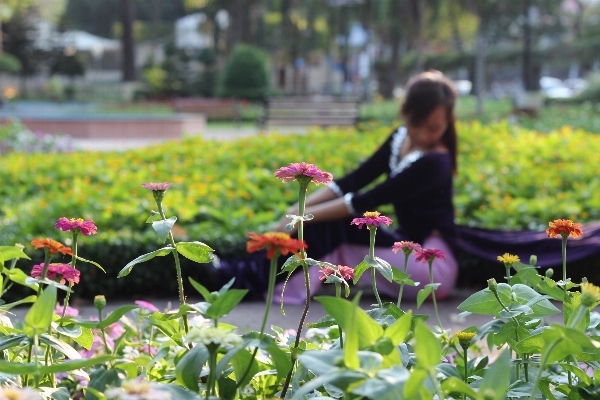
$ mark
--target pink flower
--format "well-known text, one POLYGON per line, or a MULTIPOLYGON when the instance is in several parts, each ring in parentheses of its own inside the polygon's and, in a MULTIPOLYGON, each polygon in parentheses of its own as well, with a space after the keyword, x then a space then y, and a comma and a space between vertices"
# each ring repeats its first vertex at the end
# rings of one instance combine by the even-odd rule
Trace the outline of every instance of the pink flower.
POLYGON ((154 192, 159 191, 163 192, 170 188, 174 184, 167 182, 155 183, 151 182, 149 183, 144 183, 141 185, 145 188, 154 192))
POLYGON ((354 269, 347 266, 337 265, 337 271, 329 266, 325 266, 320 270, 321 274, 319 278, 321 280, 326 280, 329 276, 334 275, 342 276, 341 277, 346 280, 353 280, 355 276, 354 275, 354 269))
POLYGON ((148 353, 153 356, 156 355, 156 348, 147 344, 146 345, 142 345, 140 348, 140 352, 147 353, 148 353))
MULTIPOLYGON (((65 311, 65 317, 76 317, 79 315, 79 311, 76 309, 69 306, 68 305, 65 311)), ((64 306, 61 306, 58 302, 54 310, 54 314, 61 316, 63 311, 64 306)))
MULTIPOLYGON (((80 275, 80 271, 74 268, 67 264, 53 264, 48 265, 48 269, 45 277, 51 280, 56 281, 64 285, 67 281, 73 285, 79 283, 80 275)), ((42 273, 44 265, 42 264, 38 264, 33 267, 31 274, 32 278, 41 278, 42 273)))
POLYGON ((377 211, 373 212, 366 212, 363 214, 363 218, 354 218, 350 223, 357 225, 360 230, 365 223, 370 230, 370 226, 379 226, 380 222, 388 226, 393 222, 389 217, 383 216, 378 212, 377 211))
POLYGON ((69 219, 65 217, 61 217, 54 226, 62 231, 81 232, 84 236, 88 236, 97 233, 97 228, 95 225, 93 220, 84 220, 81 218, 73 218, 69 219))
POLYGON ((302 176, 311 177, 311 181, 317 185, 322 184, 327 184, 331 182, 333 178, 332 174, 327 172, 322 171, 314 165, 303 162, 299 163, 291 163, 289 167, 280 167, 275 173, 275 177, 282 179, 282 183, 287 183, 295 180, 302 176))
POLYGON ((159 312, 158 308, 156 307, 152 304, 148 302, 140 300, 135 301, 135 302, 140 308, 145 309, 151 312, 159 312))
POLYGON ((443 260, 445 259, 445 255, 443 251, 436 249, 431 248, 433 249, 422 249, 417 251, 416 254, 417 254, 416 259, 417 262, 422 262, 427 263, 436 259, 443 260))
POLYGON ((414 251, 418 251, 422 250, 422 248, 420 244, 412 242, 413 241, 402 241, 398 242, 395 242, 393 246, 392 245, 392 250, 394 253, 398 253, 398 251, 402 251, 405 255, 409 255, 414 251))

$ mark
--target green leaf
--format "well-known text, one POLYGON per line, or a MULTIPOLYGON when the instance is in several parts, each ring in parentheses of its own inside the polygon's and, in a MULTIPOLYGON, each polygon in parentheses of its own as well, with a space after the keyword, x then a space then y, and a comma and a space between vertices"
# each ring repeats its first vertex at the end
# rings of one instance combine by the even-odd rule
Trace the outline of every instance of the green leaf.
POLYGON ((53 336, 46 334, 42 334, 39 338, 40 342, 44 343, 50 346, 56 350, 62 353, 70 359, 73 360, 81 359, 81 355, 72 347, 66 343, 59 339, 53 337, 53 336))
POLYGON ((168 246, 143 255, 138 257, 132 261, 127 264, 118 274, 118 279, 129 274, 135 265, 149 260, 155 257, 160 256, 165 256, 171 253, 175 248, 168 246))
POLYGON ((12 303, 0 305, 0 313, 5 312, 16 306, 26 303, 33 303, 37 299, 37 295, 31 295, 12 303))
POLYGON ((186 353, 179 361, 176 366, 176 377, 183 385, 194 392, 198 392, 199 390, 198 382, 202 368, 209 358, 210 354, 207 348, 203 345, 197 345, 186 353))
POLYGON ((36 291, 38 290, 38 285, 36 284, 30 284, 25 281, 30 277, 24 273, 21 269, 17 268, 13 268, 13 269, 9 271, 7 275, 10 280, 16 283, 21 285, 26 286, 36 291))
POLYGON ((100 364, 113 360, 116 357, 108 355, 102 355, 98 357, 89 359, 71 360, 61 362, 46 366, 40 366, 33 363, 17 363, 2 361, 0 359, 0 372, 20 375, 37 373, 42 374, 47 374, 61 372, 67 372, 100 364))
POLYGON ((466 383, 461 379, 453 376, 444 380, 441 385, 442 390, 448 395, 457 393, 464 394, 468 397, 472 399, 478 398, 476 393, 473 388, 472 388, 466 383))
POLYGON ((415 333, 416 341, 414 349, 417 360, 417 365, 425 369, 433 368, 441 362, 441 347, 440 343, 433 333, 429 329, 424 322, 419 320, 416 322, 415 333))
POLYGON ((73 338, 74 341, 83 347, 87 350, 91 350, 91 349, 93 345, 94 336, 91 329, 90 329, 86 327, 81 327, 82 332, 80 336, 76 337, 73 338))
POLYGON ((32 306, 26 315, 24 320, 25 324, 41 333, 47 330, 51 323, 54 309, 56 304, 57 294, 57 290, 55 286, 49 286, 43 290, 41 294, 32 306))
POLYGON ((103 329, 114 323, 120 321, 121 317, 131 310, 138 308, 138 305, 125 305, 127 306, 122 306, 114 310, 102 321, 76 320, 76 321, 80 326, 95 329, 103 329))
POLYGON ((368 255, 363 259, 367 264, 374 268, 384 276, 384 278, 391 282, 393 278, 393 274, 392 267, 388 262, 378 257, 371 257, 368 255))
POLYGON ((384 337, 390 338, 395 346, 403 342, 410 329, 411 325, 412 317, 412 310, 410 310, 400 318, 395 321, 392 325, 385 329, 384 333, 384 337))
POLYGON ((214 250, 207 245, 200 242, 196 241, 194 242, 181 242, 176 244, 176 248, 179 254, 193 261, 200 263, 207 263, 211 262, 214 258, 212 254, 211 254, 214 250))
POLYGON ((64 325, 61 326, 55 323, 52 323, 53 327, 56 331, 62 335, 72 338, 79 337, 82 333, 83 328, 77 324, 71 323, 64 325))
POLYGON ((43 394, 47 398, 54 400, 70 400, 70 394, 67 388, 64 387, 58 388, 41 387, 40 389, 43 394))
POLYGON ((417 296, 417 308, 419 308, 426 299, 431 293, 433 291, 433 287, 427 286, 422 289, 419 290, 417 296))
POLYGON ((363 259, 359 265, 354 268, 354 273, 355 279, 354 277, 353 283, 356 285, 363 273, 369 269, 370 268, 369 264, 365 261, 363 259))
MULTIPOLYGON (((494 315, 501 311, 502 307, 491 290, 487 288, 473 294, 460 304, 457 308, 463 311, 467 311, 476 314, 481 314, 494 315)), ((498 284, 498 295, 505 304, 510 304, 512 291, 509 285, 502 283, 498 284)))
POLYGON ((7 336, 0 338, 0 351, 2 351, 11 347, 19 345, 23 341, 28 339, 27 335, 23 334, 18 334, 20 335, 11 336, 7 336))
MULTIPOLYGON (((349 311, 347 323, 344 324, 340 323, 340 326, 344 329, 346 340, 344 348, 344 362, 346 367, 350 369, 355 370, 360 367, 360 361, 358 357, 359 343, 359 339, 360 335, 357 322, 357 311, 359 308, 358 304, 360 297, 360 292, 351 304, 354 306, 349 311)), ((327 307, 325 307, 326 311, 327 307)))
POLYGON ((554 315, 560 313, 560 310, 551 303, 546 296, 542 296, 530 287, 522 284, 516 284, 512 286, 512 291, 516 296, 518 302, 522 304, 530 306, 533 312, 529 317, 544 317, 554 315))
POLYGON ((504 350, 485 373, 483 378, 480 383, 478 392, 486 394, 486 399, 503 400, 505 399, 507 390, 510 384, 511 364, 510 350, 504 350), (489 392, 491 396, 487 396, 489 392), (493 392, 493 398, 491 395, 493 392))
POLYGON ((19 259, 23 258, 24 259, 31 260, 31 258, 26 255, 22 250, 14 246, 0 246, 0 254, 5 262, 12 259, 19 259))
POLYGON ((99 264, 93 261, 85 259, 79 256, 76 256, 76 259, 81 261, 84 262, 89 263, 95 266, 101 270, 105 273, 107 273, 106 272, 103 267, 99 264))
POLYGON ((153 222, 162 220, 162 218, 159 212, 158 212, 151 210, 151 216, 146 219, 145 223, 150 224, 148 223, 153 223, 153 222))
POLYGON ((154 230, 163 244, 165 242, 169 234, 177 219, 178 218, 174 216, 164 220, 154 221, 152 222, 152 226, 154 230))
POLYGON ((193 278, 189 277, 189 280, 192 285, 203 297, 206 302, 211 302, 212 299, 210 291, 205 287, 201 284, 193 279, 193 278))
POLYGON ((205 317, 213 319, 217 319, 227 314, 234 309, 237 304, 241 301, 248 291, 247 289, 233 289, 229 290, 212 302, 210 307, 205 311, 205 317))

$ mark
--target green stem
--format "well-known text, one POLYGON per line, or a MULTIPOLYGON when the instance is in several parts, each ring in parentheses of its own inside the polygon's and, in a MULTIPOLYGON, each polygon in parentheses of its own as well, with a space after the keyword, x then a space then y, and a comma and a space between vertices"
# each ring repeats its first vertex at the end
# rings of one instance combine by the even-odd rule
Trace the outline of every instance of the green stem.
MULTIPOLYGON (((0 298, 4 295, 6 288, 6 286, 9 281, 9 279, 3 279, 2 282, 2 286, 0 292, 0 298)), ((16 265, 17 260, 16 258, 11 260, 11 263, 8 269, 8 271, 9 271, 13 270, 16 265)))
MULTIPOLYGON (((562 252, 563 272, 563 282, 566 282, 567 278, 566 267, 566 255, 567 239, 567 235, 563 234, 562 235, 562 252)), ((566 292, 566 287, 565 290, 566 292)))
MULTIPOLYGON (((369 255, 371 259, 375 259, 374 252, 375 242, 376 230, 376 226, 371 226, 367 226, 370 232, 370 238, 369 255)), ((372 286, 378 305, 380 308, 383 306, 376 286, 376 277, 375 270, 372 266, 371 269, 372 286)))
MULTIPOLYGON (((72 230, 72 250, 73 254, 71 262, 71 267, 76 269, 76 265, 78 250, 78 232, 72 230)), ((61 319, 65 316, 69 301, 70 297, 71 291, 67 291, 66 295, 61 316, 61 319)), ((72 282, 69 282, 69 289, 72 289, 72 282)), ((62 327, 63 323, 61 320, 60 326, 62 327)), ((60 333, 59 336, 60 338, 60 333)))
MULTIPOLYGON (((397 306, 400 310, 401 305, 401 301, 403 293, 403 291, 405 283, 403 282, 402 281, 400 288, 399 294, 398 297, 397 306)), ((407 268, 408 266, 409 254, 405 254, 404 264, 403 271, 406 275, 407 268)))
MULTIPOLYGON (((463 348, 463 353, 464 373, 464 382, 468 384, 468 355, 467 348, 463 348)), ((467 399, 466 398, 466 396, 463 392, 463 400, 467 399)))
POLYGON ((509 264, 506 268, 506 276, 507 282, 510 286, 511 284, 511 267, 509 264))
POLYGON ((534 383, 532 392, 530 396, 530 400, 534 400, 536 391, 535 388, 538 388, 543 371, 549 355, 555 346, 559 343, 561 339, 558 339, 551 344, 543 356, 540 362, 539 368, 534 383))
MULTIPOLYGON (((340 346, 340 348, 343 348, 343 332, 342 327, 338 324, 340 346)), ((336 293, 336 298, 341 298, 341 284, 338 282, 335 283, 336 293)))
POLYGON ((209 399, 209 396, 214 396, 215 394, 216 379, 215 375, 216 363, 216 359, 218 347, 215 349, 209 348, 209 373, 208 377, 206 395, 206 399, 209 399))
MULTIPOLYGON (((40 278, 40 280, 42 280, 46 278, 47 273, 52 257, 48 249, 45 249, 45 256, 44 263, 42 271, 40 278)), ((38 282, 38 291, 37 295, 40 296, 42 291, 42 284, 38 282)))
MULTIPOLYGON (((434 310, 439 327, 440 327, 441 333, 445 332, 444 331, 439 315, 436 298, 435 295, 435 289, 433 289, 431 295, 432 293, 432 299, 434 307, 434 310)), ((428 262, 429 271, 430 279, 430 283, 433 284, 434 282, 432 267, 433 260, 431 258, 428 262)))
POLYGON ((434 384, 437 395, 439 400, 444 400, 445 398, 442 390, 438 380, 437 379, 434 372, 431 369, 427 372, 429 372, 429 375, 432 380, 434 384))
MULTIPOLYGON (((102 335, 102 337, 105 349, 105 353, 110 356, 111 352, 108 345, 105 333, 105 329, 103 328, 101 329, 102 335)), ((98 310, 99 320, 100 324, 103 320, 102 310, 98 310)))
MULTIPOLYGON (((181 306, 185 304, 185 300, 181 268, 175 241, 171 231, 169 231, 168 237, 174 250, 172 252, 175 262, 177 277, 179 296, 180 304, 181 306)), ((162 202, 156 199, 157 206, 162 219, 165 220, 167 219, 163 210, 162 202)), ((187 313, 182 316, 184 327, 185 333, 187 334, 189 330, 189 326, 188 322, 187 313)))

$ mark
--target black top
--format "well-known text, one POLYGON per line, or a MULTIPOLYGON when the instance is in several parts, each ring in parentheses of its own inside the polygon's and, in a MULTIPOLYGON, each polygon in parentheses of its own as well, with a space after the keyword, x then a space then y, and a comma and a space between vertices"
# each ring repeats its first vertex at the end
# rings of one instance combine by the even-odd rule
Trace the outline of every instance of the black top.
POLYGON ((385 204, 393 204, 399 226, 398 231, 409 240, 422 244, 435 228, 445 237, 455 236, 454 209, 452 201, 453 188, 451 155, 446 152, 428 152, 414 151, 399 160, 399 153, 407 130, 402 127, 392 133, 375 153, 354 171, 335 182, 343 193, 358 192, 383 174, 387 176, 386 180, 371 189, 354 195, 351 201, 355 211, 360 214, 369 211, 377 211, 378 206, 385 204))

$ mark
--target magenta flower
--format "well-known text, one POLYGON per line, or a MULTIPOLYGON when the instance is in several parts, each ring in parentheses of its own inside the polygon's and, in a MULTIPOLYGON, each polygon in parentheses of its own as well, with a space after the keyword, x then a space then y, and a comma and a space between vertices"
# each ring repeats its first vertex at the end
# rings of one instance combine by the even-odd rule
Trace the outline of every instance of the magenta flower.
POLYGON ((354 218, 350 223, 357 225, 360 230, 365 223, 370 230, 370 226, 379 226, 380 222, 388 226, 393 222, 389 217, 383 216, 378 212, 377 211, 373 212, 365 212, 362 218, 354 218))
POLYGON ((142 300, 138 300, 134 302, 141 308, 147 310, 151 312, 159 312, 159 309, 152 304, 148 302, 142 300))
POLYGON ((163 192, 170 188, 174 184, 167 182, 155 183, 151 182, 149 183, 143 183, 142 186, 147 189, 154 192, 157 191, 163 192))
POLYGON ((298 178, 303 176, 311 178, 311 181, 317 185, 331 183, 333 177, 331 173, 322 171, 314 165, 303 162, 299 163, 291 163, 289 167, 280 167, 275 173, 275 177, 282 179, 282 183, 287 183, 298 179, 298 178))
MULTIPOLYGON (((73 285, 79 283, 80 277, 80 271, 74 268, 67 264, 58 264, 54 263, 49 265, 46 275, 47 278, 54 281, 57 281, 62 284, 65 284, 67 281, 73 285)), ((44 264, 38 264, 33 267, 31 273, 31 277, 39 279, 42 275, 44 264)))
POLYGON ((412 242, 413 241, 402 241, 398 242, 395 242, 393 246, 392 245, 392 250, 394 253, 398 253, 398 251, 402 251, 405 255, 409 255, 414 251, 418 251, 422 250, 422 248, 420 244, 412 242))
POLYGON ((341 276, 344 280, 353 280, 355 277, 354 273, 354 269, 347 266, 337 265, 337 272, 332 268, 328 266, 323 266, 323 269, 320 270, 321 274, 319 278, 321 280, 326 280, 329 276, 333 275, 337 275, 341 276))
POLYGON ((436 259, 443 260, 445 259, 445 255, 443 251, 436 249, 431 248, 433 249, 422 249, 417 251, 416 261, 418 262, 422 262, 427 263, 436 259))
MULTIPOLYGON (((79 315, 79 311, 73 307, 67 306, 65 312, 65 317, 76 317, 79 315)), ((57 303, 55 308, 53 313, 59 316, 62 316, 63 308, 64 307, 59 304, 61 303, 57 303)))
POLYGON ((81 232, 84 236, 88 236, 97 233, 97 228, 93 220, 84 220, 81 218, 71 218, 61 217, 54 226, 62 231, 81 232))

